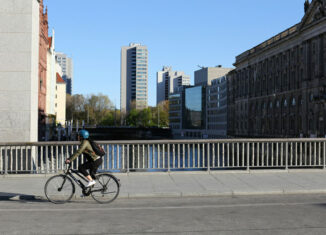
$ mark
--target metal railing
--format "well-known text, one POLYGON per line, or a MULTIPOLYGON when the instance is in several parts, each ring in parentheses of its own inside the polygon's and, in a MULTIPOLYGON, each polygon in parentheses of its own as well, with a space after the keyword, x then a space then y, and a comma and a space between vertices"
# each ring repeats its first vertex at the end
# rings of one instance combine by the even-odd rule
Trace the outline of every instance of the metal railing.
MULTIPOLYGON (((106 171, 126 172, 137 171, 166 171, 189 170, 203 170, 207 171, 216 170, 243 169, 241 170, 262 169, 316 168, 325 169, 326 143, 326 139, 228 139, 224 140, 171 140, 149 141, 98 141, 106 151, 106 155, 103 158, 103 162, 99 170, 106 171)), ((65 168, 64 160, 78 149, 79 142, 40 142, 38 143, 0 143, 0 174, 25 173, 55 173, 65 168)), ((73 166, 76 170, 85 160, 84 155, 73 162, 73 166)))

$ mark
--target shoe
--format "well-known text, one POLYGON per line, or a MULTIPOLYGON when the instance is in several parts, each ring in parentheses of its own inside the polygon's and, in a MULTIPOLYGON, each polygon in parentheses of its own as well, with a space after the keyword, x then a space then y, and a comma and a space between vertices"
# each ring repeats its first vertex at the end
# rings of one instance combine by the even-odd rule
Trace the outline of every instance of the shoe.
POLYGON ((86 187, 90 187, 94 185, 95 185, 96 181, 95 183, 95 180, 91 180, 93 181, 89 181, 87 185, 86 186, 86 187))

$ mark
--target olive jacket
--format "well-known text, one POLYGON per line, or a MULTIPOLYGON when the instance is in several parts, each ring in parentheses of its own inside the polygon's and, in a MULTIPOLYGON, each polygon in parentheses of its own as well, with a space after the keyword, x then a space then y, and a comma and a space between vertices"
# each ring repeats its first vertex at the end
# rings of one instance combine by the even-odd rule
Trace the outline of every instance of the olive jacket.
POLYGON ((93 149, 89 141, 87 140, 83 140, 80 145, 79 148, 69 159, 71 161, 75 160, 76 158, 82 154, 85 154, 87 158, 87 154, 94 162, 97 158, 98 160, 98 157, 93 150, 93 149))

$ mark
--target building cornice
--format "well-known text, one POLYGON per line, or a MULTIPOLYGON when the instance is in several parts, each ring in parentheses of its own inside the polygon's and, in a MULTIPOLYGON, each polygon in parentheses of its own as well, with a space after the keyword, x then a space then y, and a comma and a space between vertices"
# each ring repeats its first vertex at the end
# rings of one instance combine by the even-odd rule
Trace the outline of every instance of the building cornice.
POLYGON ((313 12, 314 8, 315 10, 317 6, 317 1, 313 1, 310 5, 310 7, 302 19, 299 23, 272 37, 256 46, 242 53, 236 57, 236 62, 232 65, 236 66, 240 64, 245 61, 257 56, 264 52, 269 50, 283 43, 288 41, 293 38, 299 35, 304 33, 307 30, 325 21, 326 21, 325 17, 322 18, 309 23, 310 24, 305 24, 313 12))

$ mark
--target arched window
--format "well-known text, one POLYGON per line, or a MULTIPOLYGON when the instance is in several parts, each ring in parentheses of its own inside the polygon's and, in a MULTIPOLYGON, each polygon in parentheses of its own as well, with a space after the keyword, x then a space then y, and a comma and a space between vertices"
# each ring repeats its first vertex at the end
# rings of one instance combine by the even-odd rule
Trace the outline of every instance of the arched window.
POLYGON ((292 103, 292 106, 295 106, 296 104, 296 100, 294 96, 292 99, 291 105, 292 103))
POLYGON ((284 102, 284 107, 287 107, 288 103, 287 104, 287 99, 285 99, 284 102))

